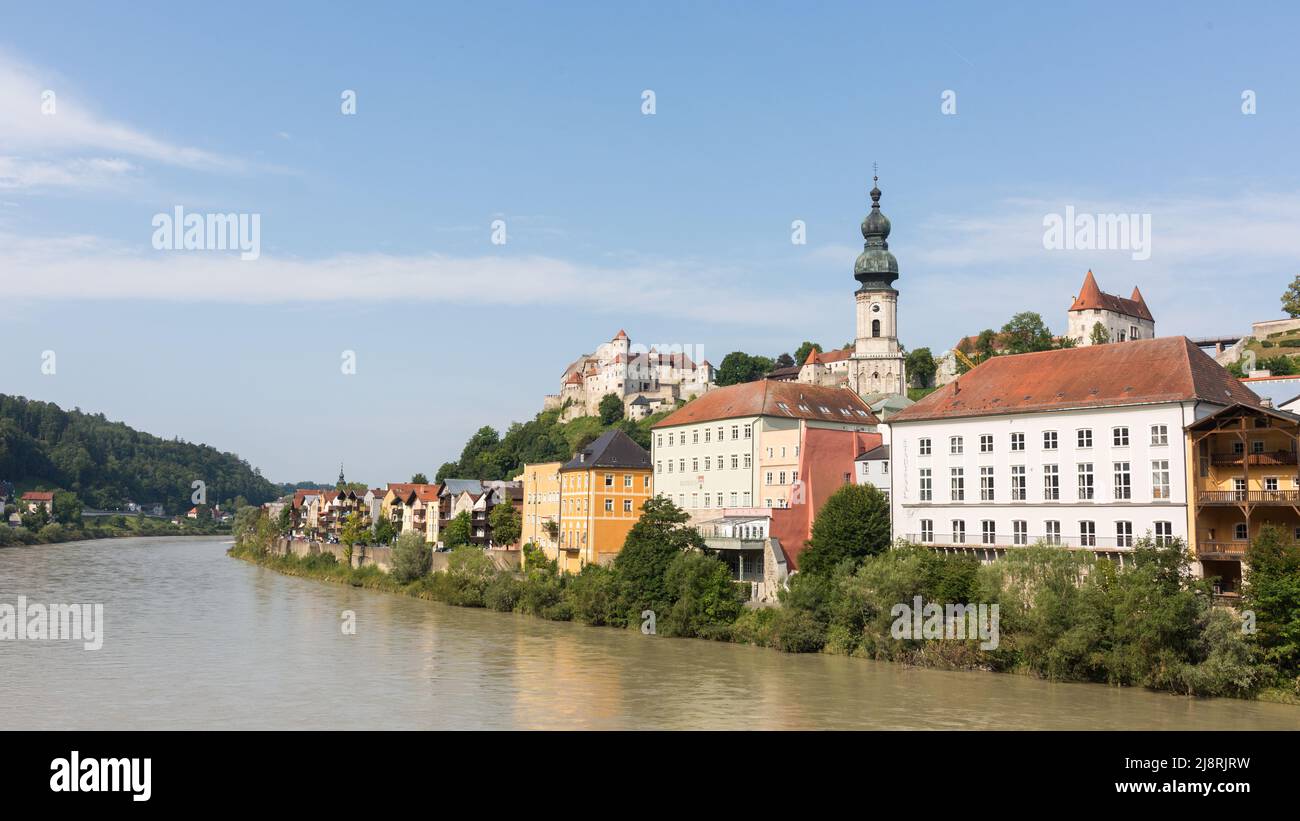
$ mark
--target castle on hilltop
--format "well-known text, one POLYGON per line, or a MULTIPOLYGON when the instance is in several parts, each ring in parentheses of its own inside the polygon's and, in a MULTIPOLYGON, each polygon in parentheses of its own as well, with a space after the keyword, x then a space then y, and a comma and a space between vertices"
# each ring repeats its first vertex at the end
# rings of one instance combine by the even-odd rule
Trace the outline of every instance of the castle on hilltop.
POLYGON ((559 393, 544 396, 543 410, 560 410, 562 422, 582 416, 598 415, 601 399, 608 394, 618 396, 623 403, 625 417, 636 420, 660 411, 673 409, 679 400, 685 401, 705 393, 715 387, 715 370, 707 360, 696 363, 686 352, 655 349, 633 344, 625 331, 621 330, 613 339, 598 346, 593 353, 581 355, 563 371, 559 393))

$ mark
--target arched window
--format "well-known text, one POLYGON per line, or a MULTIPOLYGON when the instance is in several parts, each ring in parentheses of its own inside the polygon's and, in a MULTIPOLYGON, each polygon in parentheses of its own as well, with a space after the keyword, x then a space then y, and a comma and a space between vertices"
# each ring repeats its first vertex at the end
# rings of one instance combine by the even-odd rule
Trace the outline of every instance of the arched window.
POLYGON ((880 337, 880 320, 876 319, 872 321, 872 337, 880 337))

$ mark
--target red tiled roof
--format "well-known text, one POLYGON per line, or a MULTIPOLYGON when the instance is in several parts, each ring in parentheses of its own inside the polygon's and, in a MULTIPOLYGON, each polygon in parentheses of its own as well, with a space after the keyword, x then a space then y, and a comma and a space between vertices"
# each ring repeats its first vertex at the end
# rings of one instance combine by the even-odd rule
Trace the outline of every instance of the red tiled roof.
POLYGON ((856 424, 876 424, 878 420, 864 401, 849 389, 765 379, 716 389, 693 400, 653 426, 657 428, 739 417, 761 415, 856 424), (841 409, 849 410, 849 415, 842 414, 841 409))
POLYGON ((1027 412, 1198 400, 1225 405, 1236 403, 1259 405, 1261 399, 1184 336, 1153 339, 995 357, 982 362, 977 367, 890 418, 889 423, 1027 412))
POLYGON ((1102 292, 1097 284, 1092 272, 1088 270, 1081 291, 1069 310, 1076 311, 1094 309, 1106 310, 1150 321, 1154 321, 1138 288, 1134 288, 1131 298, 1127 299, 1102 292))
POLYGON ((40 502, 52 502, 54 495, 53 491, 28 491, 23 494, 21 498, 23 501, 40 502))
POLYGON ((845 349, 841 349, 828 352, 820 352, 813 348, 810 352, 804 364, 828 364, 834 362, 842 361, 851 358, 853 351, 845 349))

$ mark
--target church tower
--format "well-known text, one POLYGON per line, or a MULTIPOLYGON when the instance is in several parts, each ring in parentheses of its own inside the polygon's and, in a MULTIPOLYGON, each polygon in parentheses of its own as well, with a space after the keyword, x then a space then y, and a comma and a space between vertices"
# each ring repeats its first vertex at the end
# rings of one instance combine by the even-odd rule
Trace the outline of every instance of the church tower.
POLYGON ((861 284, 855 293, 856 311, 856 338, 849 369, 849 386, 861 396, 885 394, 907 396, 904 357, 898 342, 896 321, 898 292, 892 285, 899 275, 897 260, 888 248, 887 240, 891 229, 890 220, 881 212, 879 202, 882 193, 876 185, 879 177, 873 177, 872 202, 871 210, 860 226, 865 248, 855 261, 854 276, 861 284))

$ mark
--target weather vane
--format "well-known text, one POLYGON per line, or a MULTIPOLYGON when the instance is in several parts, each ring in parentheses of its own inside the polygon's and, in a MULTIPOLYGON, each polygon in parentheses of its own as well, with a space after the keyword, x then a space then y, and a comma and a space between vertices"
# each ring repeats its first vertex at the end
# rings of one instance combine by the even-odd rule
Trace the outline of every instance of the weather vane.
POLYGON ((873 182, 878 182, 878 163, 873 161, 873 182))

